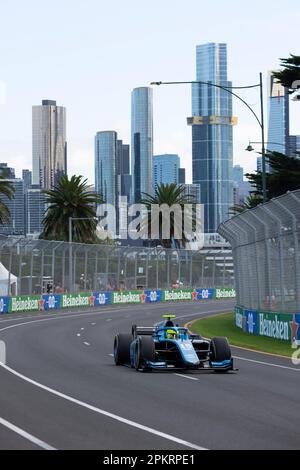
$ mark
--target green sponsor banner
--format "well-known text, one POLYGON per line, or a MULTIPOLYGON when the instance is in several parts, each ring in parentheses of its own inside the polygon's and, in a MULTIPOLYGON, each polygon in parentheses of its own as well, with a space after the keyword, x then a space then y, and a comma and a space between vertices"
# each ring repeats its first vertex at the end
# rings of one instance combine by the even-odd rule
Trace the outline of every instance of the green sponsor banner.
POLYGON ((219 289, 216 289, 215 297, 217 300, 224 299, 228 299, 235 298, 236 296, 236 290, 232 288, 223 288, 219 289))
POLYGON ((92 299, 92 295, 91 293, 88 293, 84 294, 62 294, 61 297, 61 307, 64 308, 82 307, 86 307, 92 305, 93 305, 92 299))
POLYGON ((283 341, 287 341, 292 342, 292 335, 293 315, 289 314, 263 313, 258 313, 259 328, 258 329, 259 335, 283 341))
POLYGON ((115 304, 135 304, 142 303, 143 296, 143 292, 139 291, 126 291, 124 292, 113 292, 112 303, 115 304))
POLYGON ((238 307, 238 305, 235 309, 235 323, 236 327, 237 327, 244 330, 244 311, 242 307, 238 307))
POLYGON ((174 290, 164 290, 163 293, 163 301, 165 302, 186 301, 193 301, 194 299, 194 290, 178 289, 174 290))
POLYGON ((18 296, 14 297, 11 297, 9 303, 9 312, 16 312, 39 311, 41 307, 41 296, 18 296))

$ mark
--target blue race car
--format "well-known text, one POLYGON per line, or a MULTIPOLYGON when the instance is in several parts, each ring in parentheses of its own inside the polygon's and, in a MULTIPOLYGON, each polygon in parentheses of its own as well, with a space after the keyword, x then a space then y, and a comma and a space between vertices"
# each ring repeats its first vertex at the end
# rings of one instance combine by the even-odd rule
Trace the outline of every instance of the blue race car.
POLYGON ((114 359, 116 365, 129 365, 139 371, 165 370, 180 369, 186 370, 209 369, 218 372, 226 372, 234 370, 233 360, 231 350, 227 338, 220 337, 214 338, 211 341, 205 340, 198 335, 190 334, 189 330, 174 324, 172 320, 177 317, 171 315, 165 315, 165 323, 151 327, 144 327, 132 326, 132 334, 116 334, 114 342, 114 359))

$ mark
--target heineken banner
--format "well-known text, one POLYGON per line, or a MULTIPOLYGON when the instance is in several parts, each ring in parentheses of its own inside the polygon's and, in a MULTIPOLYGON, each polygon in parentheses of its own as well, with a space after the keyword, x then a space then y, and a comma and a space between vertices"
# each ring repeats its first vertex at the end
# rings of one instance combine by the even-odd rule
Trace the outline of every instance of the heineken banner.
POLYGON ((17 312, 38 311, 41 309, 41 305, 43 305, 43 299, 39 296, 19 296, 15 297, 11 297, 10 299, 9 306, 9 312, 17 312))
POLYGON ((83 307, 93 306, 93 297, 91 293, 86 293, 88 294, 62 294, 61 297, 61 308, 83 307))
POLYGON ((135 304, 142 303, 142 299, 143 293, 139 291, 131 291, 127 292, 113 292, 112 295, 112 303, 115 304, 135 304))
POLYGON ((235 312, 235 323, 237 327, 241 329, 246 333, 251 335, 268 337, 269 338, 289 342, 292 344, 300 342, 300 314, 295 314, 275 313, 251 311, 240 307, 236 307, 235 312))
POLYGON ((235 289, 229 288, 224 288, 222 289, 215 289, 216 292, 215 297, 217 300, 226 299, 232 299, 236 297, 236 293, 235 289))
POLYGON ((167 290, 163 291, 163 301, 167 302, 186 301, 191 301, 195 300, 195 296, 193 295, 194 291, 192 290, 187 290, 177 289, 175 290, 167 290))
POLYGON ((9 309, 9 297, 0 297, 0 314, 8 313, 9 309))

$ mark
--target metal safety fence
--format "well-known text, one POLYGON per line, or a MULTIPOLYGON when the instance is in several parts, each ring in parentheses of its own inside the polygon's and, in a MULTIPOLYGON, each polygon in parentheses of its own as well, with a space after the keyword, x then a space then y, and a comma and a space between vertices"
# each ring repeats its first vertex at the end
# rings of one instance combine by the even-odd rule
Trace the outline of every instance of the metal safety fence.
POLYGON ((219 226, 219 233, 231 243, 234 263, 237 298, 237 304, 247 309, 272 312, 293 313, 300 312, 300 254, 299 250, 300 236, 300 190, 287 194, 234 217, 219 226))
POLYGON ((178 250, 159 248, 127 247, 111 245, 92 245, 11 237, 0 236, 0 295, 36 295, 48 293, 77 293, 91 291, 106 291, 146 289, 193 288, 199 287, 204 288, 217 287, 232 288, 234 284, 233 262, 231 250, 224 248, 196 251, 178 250))

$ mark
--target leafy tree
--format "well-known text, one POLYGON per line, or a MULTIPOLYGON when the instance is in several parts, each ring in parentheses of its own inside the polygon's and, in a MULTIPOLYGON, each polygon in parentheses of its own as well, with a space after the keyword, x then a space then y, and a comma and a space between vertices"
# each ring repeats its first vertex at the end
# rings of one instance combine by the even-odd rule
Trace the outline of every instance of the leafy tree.
POLYGON ((102 196, 90 190, 90 187, 82 176, 73 176, 69 179, 67 175, 63 175, 57 184, 53 189, 44 191, 46 198, 46 203, 48 206, 43 222, 44 229, 40 239, 67 241, 69 240, 69 217, 76 218, 90 218, 87 220, 74 220, 72 224, 72 241, 80 243, 96 243, 99 241, 96 235, 97 220, 95 220, 96 214, 96 204, 103 204, 102 196))
POLYGON ((245 202, 242 204, 237 204, 232 207, 229 212, 230 215, 237 215, 249 209, 252 209, 263 202, 263 198, 262 195, 261 195, 253 193, 247 197, 245 202))
MULTIPOLYGON (((189 204, 193 204, 195 198, 191 195, 186 195, 184 186, 173 183, 171 184, 162 184, 156 188, 154 196, 143 192, 143 197, 140 203, 147 206, 148 212, 141 225, 141 231, 145 233, 150 239, 151 233, 151 222, 157 226, 159 235, 160 244, 165 248, 171 248, 173 243, 178 246, 184 247, 187 241, 183 231, 184 223, 184 205, 189 204), (160 212, 158 220, 152 220, 153 214, 150 208, 154 205, 157 206, 161 206, 165 205, 169 207, 176 206, 180 206, 182 213, 182 227, 177 227, 175 218, 173 213, 170 214, 170 219, 168 222, 160 212), (170 222, 170 239, 162 239, 163 233, 163 223, 166 223, 170 222), (183 235, 182 240, 175 240, 176 229, 180 229, 183 235)), ((191 212, 190 216, 192 219, 193 215, 191 212)))
MULTIPOLYGON (((294 82, 296 81, 300 81, 300 56, 293 55, 291 54, 289 58, 281 58, 281 67, 284 68, 280 71, 274 71, 273 74, 276 79, 285 87, 291 89, 294 82)), ((291 90, 292 92, 296 90, 291 90)))
POLYGON ((7 171, 4 169, 1 176, 0 177, 0 223, 1 225, 10 223, 10 211, 5 200, 6 199, 12 200, 14 198, 15 190, 14 186, 11 182, 7 180, 7 171))

